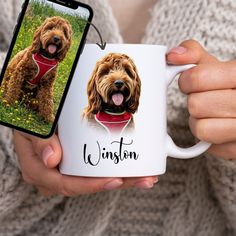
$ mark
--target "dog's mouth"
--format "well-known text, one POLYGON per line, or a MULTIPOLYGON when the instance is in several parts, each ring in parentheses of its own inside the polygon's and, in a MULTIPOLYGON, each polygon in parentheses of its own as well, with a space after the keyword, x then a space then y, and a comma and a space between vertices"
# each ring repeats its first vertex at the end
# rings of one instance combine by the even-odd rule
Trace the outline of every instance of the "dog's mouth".
POLYGON ((45 49, 44 49, 47 54, 51 57, 56 55, 62 48, 62 43, 61 41, 55 42, 52 40, 51 40, 45 45, 45 49))
POLYGON ((103 103, 102 108, 103 106, 103 110, 106 110, 113 113, 120 113, 125 111, 126 107, 126 103, 129 96, 129 94, 128 90, 124 89, 124 91, 117 90, 110 93, 108 97, 108 101, 104 102, 103 103))
POLYGON ((52 56, 57 54, 61 50, 62 46, 61 44, 57 44, 49 43, 46 47, 46 52, 50 55, 52 56))
POLYGON ((49 44, 47 47, 47 52, 52 55, 56 53, 58 50, 58 46, 54 44, 49 44))
POLYGON ((121 93, 114 93, 111 97, 111 98, 113 102, 116 106, 121 106, 124 100, 124 95, 121 93))

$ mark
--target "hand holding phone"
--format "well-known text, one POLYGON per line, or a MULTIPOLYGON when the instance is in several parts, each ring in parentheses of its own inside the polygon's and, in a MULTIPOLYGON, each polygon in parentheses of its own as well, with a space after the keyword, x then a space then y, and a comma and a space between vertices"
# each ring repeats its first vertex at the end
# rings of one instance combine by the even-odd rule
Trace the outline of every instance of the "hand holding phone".
POLYGON ((1 84, 0 95, 0 124, 43 138, 50 137, 53 133, 55 128, 72 78, 89 28, 89 24, 85 22, 91 22, 93 15, 92 9, 87 5, 71 0, 26 0, 23 6, 22 12, 19 17, 12 42, 0 77, 1 84))

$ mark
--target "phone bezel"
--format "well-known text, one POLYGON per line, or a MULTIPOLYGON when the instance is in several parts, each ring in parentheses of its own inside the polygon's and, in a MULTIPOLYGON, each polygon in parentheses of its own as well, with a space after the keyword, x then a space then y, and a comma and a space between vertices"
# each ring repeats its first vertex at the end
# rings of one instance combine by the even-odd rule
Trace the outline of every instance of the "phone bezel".
MULTIPOLYGON (((79 8, 80 7, 84 8, 88 10, 90 14, 88 20, 88 22, 83 33, 83 35, 71 70, 65 89, 58 108, 52 128, 49 134, 47 135, 40 134, 8 123, 4 122, 0 120, 0 125, 2 125, 34 136, 45 139, 49 138, 54 134, 64 103, 69 90, 70 85, 75 72, 76 67, 83 49, 89 29, 90 25, 89 22, 91 22, 93 18, 93 12, 92 8, 88 5, 74 0, 59 0, 61 1, 53 0, 47 0, 47 1, 56 3, 62 5, 64 5, 59 3, 61 2, 65 2, 65 6, 70 7, 67 5, 72 4, 77 4, 79 8)), ((3 65, 2 70, 0 74, 0 87, 8 65, 9 64, 11 55, 17 39, 26 11, 30 0, 25 0, 22 6, 22 10, 18 17, 17 24, 15 28, 13 33, 13 37, 3 65)))

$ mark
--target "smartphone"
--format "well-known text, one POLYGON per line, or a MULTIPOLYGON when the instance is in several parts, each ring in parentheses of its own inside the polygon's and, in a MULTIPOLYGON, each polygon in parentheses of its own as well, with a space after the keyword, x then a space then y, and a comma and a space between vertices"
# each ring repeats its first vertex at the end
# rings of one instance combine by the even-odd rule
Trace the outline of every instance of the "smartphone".
POLYGON ((89 27, 93 17, 93 12, 91 7, 82 3, 72 0, 27 0, 23 2, 22 11, 19 16, 17 24, 15 28, 12 41, 4 63, 0 77, 0 124, 41 138, 48 138, 54 133, 74 72, 85 42, 89 27))

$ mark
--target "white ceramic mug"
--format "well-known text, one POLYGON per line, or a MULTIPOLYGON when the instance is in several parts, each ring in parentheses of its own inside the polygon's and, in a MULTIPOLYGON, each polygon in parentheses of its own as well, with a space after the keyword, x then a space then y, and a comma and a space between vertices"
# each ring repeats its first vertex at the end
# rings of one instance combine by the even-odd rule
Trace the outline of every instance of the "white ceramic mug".
POLYGON ((105 51, 94 45, 86 45, 76 70, 59 122, 59 135, 63 150, 63 157, 60 167, 61 174, 92 177, 127 177, 159 175, 165 173, 167 156, 184 159, 195 157, 206 151, 211 145, 202 141, 189 148, 181 148, 175 145, 167 132, 167 87, 174 79, 176 75, 194 66, 195 65, 173 66, 167 65, 166 60, 167 46, 151 45, 107 44, 105 51))

